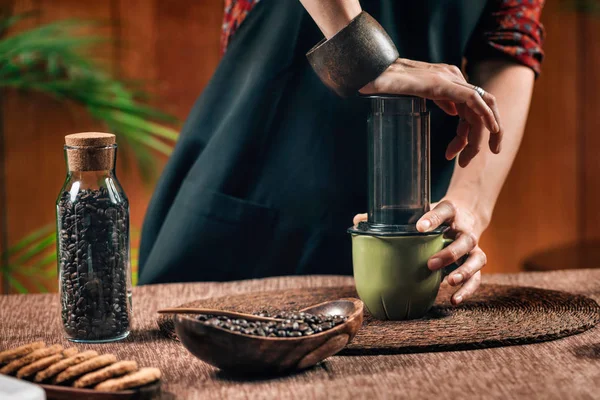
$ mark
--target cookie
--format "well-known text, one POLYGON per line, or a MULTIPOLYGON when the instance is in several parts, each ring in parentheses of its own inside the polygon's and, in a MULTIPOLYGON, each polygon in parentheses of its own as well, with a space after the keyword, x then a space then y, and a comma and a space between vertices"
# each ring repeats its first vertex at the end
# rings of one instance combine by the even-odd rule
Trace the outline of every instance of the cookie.
POLYGON ((161 371, 157 368, 143 368, 138 371, 131 373, 122 377, 114 379, 110 379, 100 384, 96 385, 94 389, 100 391, 113 392, 142 386, 158 380, 161 378, 161 371))
POLYGON ((38 341, 21 346, 14 349, 10 349, 0 352, 0 364, 4 364, 28 354, 38 349, 45 347, 45 343, 41 341, 38 341))
POLYGON ((77 388, 82 388, 98 384, 107 380, 108 379, 120 376, 137 370, 139 365, 134 361, 121 361, 91 373, 86 374, 74 382, 73 386, 77 388))
POLYGON ((53 383, 58 384, 66 382, 72 379, 106 366, 115 363, 117 360, 116 356, 109 354, 105 354, 90 359, 79 364, 74 365, 68 368, 59 374, 56 378, 53 383))
POLYGON ((64 349, 61 345, 56 344, 46 348, 41 348, 34 351, 22 357, 12 361, 2 368, 0 370, 0 374, 11 374, 18 370, 24 366, 45 357, 59 353, 64 349))
POLYGON ((99 355, 97 352, 92 350, 88 350, 77 354, 68 358, 62 360, 50 366, 46 369, 41 371, 36 374, 34 381, 38 383, 45 381, 47 379, 51 378, 70 367, 78 364, 95 357, 99 355))
POLYGON ((29 364, 23 367, 17 371, 16 376, 17 378, 21 379, 29 376, 48 367, 64 358, 63 354, 59 353, 40 359, 29 364))
POLYGON ((78 353, 78 349, 74 347, 70 347, 72 348, 65 349, 62 353, 65 358, 67 358, 73 356, 78 353))

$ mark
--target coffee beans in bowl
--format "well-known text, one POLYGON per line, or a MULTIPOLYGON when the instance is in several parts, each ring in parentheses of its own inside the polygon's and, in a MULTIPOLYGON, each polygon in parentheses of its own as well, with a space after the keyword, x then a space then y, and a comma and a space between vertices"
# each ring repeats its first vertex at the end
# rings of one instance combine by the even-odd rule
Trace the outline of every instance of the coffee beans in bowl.
POLYGON ((348 317, 337 315, 315 315, 302 312, 296 313, 284 312, 271 313, 265 311, 254 314, 263 317, 281 319, 277 322, 273 321, 266 322, 258 321, 248 321, 245 319, 238 319, 221 316, 206 315, 202 314, 197 316, 197 320, 206 324, 242 334, 266 337, 297 337, 308 336, 328 330, 346 321, 348 317))
POLYGON ((173 318, 176 335, 187 350, 203 361, 223 370, 237 374, 252 375, 266 375, 287 373, 308 368, 339 352, 350 342, 362 325, 363 317, 363 302, 355 298, 343 298, 318 304, 298 311, 247 313, 211 308, 205 309, 186 307, 167 309, 161 311, 175 314, 173 318))

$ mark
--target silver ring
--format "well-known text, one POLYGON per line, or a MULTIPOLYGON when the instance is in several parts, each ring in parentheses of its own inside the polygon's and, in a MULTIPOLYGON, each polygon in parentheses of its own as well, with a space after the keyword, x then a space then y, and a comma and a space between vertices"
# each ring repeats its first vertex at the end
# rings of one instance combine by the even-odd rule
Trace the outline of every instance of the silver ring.
POLYGON ((478 86, 474 86, 473 88, 483 99, 486 93, 485 90, 478 86))

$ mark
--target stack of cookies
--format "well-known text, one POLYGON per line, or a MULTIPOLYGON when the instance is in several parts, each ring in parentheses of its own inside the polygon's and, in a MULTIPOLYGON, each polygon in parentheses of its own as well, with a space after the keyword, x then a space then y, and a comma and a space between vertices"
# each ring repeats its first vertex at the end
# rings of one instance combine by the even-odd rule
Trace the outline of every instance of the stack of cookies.
POLYGON ((120 361, 112 354, 101 355, 92 350, 80 352, 77 348, 71 347, 66 349, 57 344, 47 347, 44 342, 36 342, 0 352, 0 374, 11 375, 38 383, 71 386, 77 388, 86 388, 112 392, 139 387, 156 381, 161 378, 161 371, 156 368, 139 368, 135 361, 120 361))

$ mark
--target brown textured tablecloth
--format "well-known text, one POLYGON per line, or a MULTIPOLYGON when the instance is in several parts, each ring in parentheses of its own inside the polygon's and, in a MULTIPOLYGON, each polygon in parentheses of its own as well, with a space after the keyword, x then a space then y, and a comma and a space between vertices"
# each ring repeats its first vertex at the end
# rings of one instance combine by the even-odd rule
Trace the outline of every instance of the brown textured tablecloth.
MULTIPOLYGON (((178 343, 163 337, 157 329, 155 311, 161 307, 174 306, 196 299, 235 293, 302 287, 334 286, 352 283, 351 278, 330 276, 307 277, 291 277, 224 283, 204 283, 155 285, 135 288, 133 295, 134 309, 133 332, 127 340, 117 343, 97 345, 77 345, 81 348, 113 353, 122 359, 133 359, 143 366, 157 366, 163 371, 163 398, 201 399, 216 398, 251 399, 363 398, 470 399, 480 398, 503 399, 522 398, 557 399, 600 398, 600 326, 581 334, 550 342, 529 345, 465 351, 375 356, 335 356, 313 369, 288 377, 250 381, 228 376, 193 357, 178 343)), ((68 345, 59 326, 58 299, 56 294, 0 296, 0 350, 37 340, 68 345)), ((586 295, 600 302, 600 269, 534 273, 486 275, 483 282, 531 286, 567 291, 586 295)))

